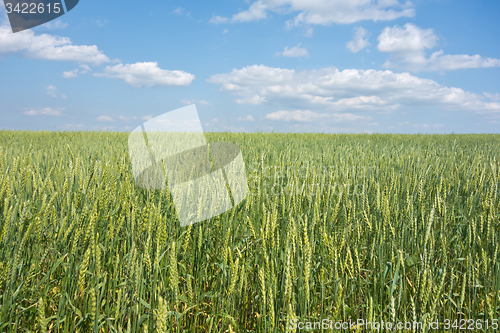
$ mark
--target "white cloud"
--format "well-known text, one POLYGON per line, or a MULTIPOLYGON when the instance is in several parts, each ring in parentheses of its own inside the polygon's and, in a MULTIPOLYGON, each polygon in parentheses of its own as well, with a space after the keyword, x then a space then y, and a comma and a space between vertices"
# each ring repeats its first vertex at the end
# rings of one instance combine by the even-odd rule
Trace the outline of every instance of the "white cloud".
POLYGON ((500 116, 500 103, 487 97, 468 92, 456 87, 447 87, 439 84, 432 80, 420 78, 406 73, 395 73, 389 70, 368 70, 346 69, 341 71, 333 67, 298 72, 294 70, 269 67, 262 65, 254 65, 238 69, 234 69, 229 73, 213 75, 208 82, 220 85, 221 90, 240 97, 234 101, 240 104, 252 104, 283 105, 299 109, 307 108, 339 110, 371 110, 379 112, 386 112, 403 107, 414 107, 435 106, 450 110, 469 110, 477 113, 500 116))
POLYGON ((295 12, 299 12, 294 19, 287 22, 287 27, 297 26, 304 24, 312 24, 329 25, 333 23, 348 24, 364 20, 383 21, 392 20, 401 17, 413 17, 415 13, 412 2, 408 1, 402 3, 397 0, 317 0, 313 1, 307 0, 258 0, 251 4, 248 10, 242 11, 234 15, 230 18, 218 16, 213 16, 209 22, 214 24, 256 21, 267 18, 268 10, 280 14, 287 14, 295 12))
POLYGON ((405 53, 410 52, 418 52, 428 48, 433 48, 436 44, 439 38, 434 34, 432 29, 421 29, 410 23, 406 23, 402 29, 397 25, 393 27, 386 27, 379 36, 378 39, 379 43, 377 47, 379 51, 384 52, 398 53, 401 52, 405 53))
POLYGON ((84 74, 85 73, 89 71, 91 71, 91 69, 89 65, 85 64, 81 64, 80 67, 84 70, 80 70, 80 73, 84 74))
POLYGON ((102 115, 102 116, 97 117, 96 120, 102 122, 114 122, 113 118, 109 116, 102 115))
POLYGON ((352 121, 365 120, 369 120, 372 118, 364 116, 356 115, 351 113, 335 114, 318 113, 307 110, 301 110, 289 111, 281 110, 276 112, 267 114, 265 117, 265 119, 277 121, 286 121, 307 122, 319 120, 326 121, 341 122, 352 121))
POLYGON ((268 6, 265 4, 260 0, 259 0, 250 5, 250 6, 248 10, 241 12, 232 16, 232 21, 237 22, 248 22, 263 19, 267 17, 267 15, 266 11, 268 6))
POLYGON ((61 94, 61 98, 66 100, 67 98, 65 94, 61 94))
POLYGON ((85 63, 90 63, 98 65, 111 60, 99 50, 96 45, 73 45, 68 37, 62 37, 45 34, 37 35, 31 30, 20 31, 14 34, 6 24, 0 27, 0 54, 15 53, 28 58, 63 61, 71 61, 85 63))
POLYGON ((78 68, 70 71, 64 71, 63 73, 63 77, 66 78, 73 78, 78 76, 78 74, 84 74, 91 70, 90 66, 89 66, 86 64, 80 64, 82 65, 78 66, 84 70, 79 70, 78 68))
POLYGON ((233 23, 234 22, 246 22, 255 21, 267 18, 267 14, 266 9, 267 11, 268 6, 264 4, 262 0, 258 0, 251 5, 248 10, 240 12, 240 13, 233 15, 231 19, 223 17, 217 16, 213 16, 209 22, 215 24, 219 24, 229 22, 233 23))
POLYGON ((500 59, 490 58, 485 58, 477 54, 472 56, 464 54, 458 55, 443 55, 444 51, 440 50, 440 51, 433 53, 428 60, 428 67, 424 70, 431 70, 435 71, 450 70, 464 69, 479 68, 500 67, 500 59))
POLYGON ((148 116, 143 116, 141 119, 145 121, 147 121, 153 119, 153 115, 146 115, 148 116))
POLYGON ((137 117, 133 116, 134 117, 127 117, 122 115, 121 114, 118 118, 123 121, 126 122, 130 122, 134 120, 137 120, 137 117))
POLYGON ((242 99, 236 99, 235 102, 239 104, 244 104, 257 105, 264 104, 262 103, 266 102, 266 98, 258 95, 254 95, 254 96, 242 99))
POLYGON ((425 129, 432 128, 437 129, 445 127, 445 125, 443 124, 437 123, 437 124, 417 123, 411 123, 408 121, 404 121, 406 122, 400 122, 396 127, 395 125, 389 126, 389 128, 394 129, 400 129, 400 127, 410 127, 420 129, 425 129))
POLYGON ((224 29, 223 32, 223 34, 226 34, 230 31, 228 29, 224 29))
POLYGON ((200 100, 192 99, 190 100, 186 99, 182 99, 181 102, 182 104, 187 105, 195 104, 197 103, 203 105, 213 106, 214 105, 205 100, 200 100))
POLYGON ((250 115, 246 116, 248 117, 241 118, 243 117, 241 117, 236 118, 240 121, 254 121, 255 119, 250 115))
POLYGON ((180 7, 179 7, 175 9, 172 13, 179 15, 180 15, 184 12, 184 8, 180 7))
POLYGON ((63 71, 63 77, 66 78, 73 78, 78 76, 78 69, 75 69, 71 71, 63 71))
POLYGON ((500 101, 500 93, 493 94, 485 92, 486 93, 483 93, 485 97, 486 97, 492 100, 499 101, 500 101))
POLYGON ((132 64, 120 64, 113 66, 107 66, 103 71, 103 73, 95 73, 94 76, 101 77, 123 79, 128 84, 136 88, 140 88, 143 86, 151 87, 156 86, 188 86, 194 80, 195 76, 192 74, 182 71, 176 70, 173 71, 160 69, 157 62, 139 62, 132 64))
POLYGON ((25 115, 34 116, 42 115, 53 116, 58 116, 62 115, 62 112, 61 111, 65 109, 63 108, 59 108, 55 109, 48 107, 46 108, 45 108, 37 110, 34 109, 24 112, 25 115))
POLYGON ((213 16, 209 21, 210 23, 217 24, 227 23, 228 21, 228 19, 224 17, 217 16, 213 16))
POLYGON ((54 22, 48 22, 43 25, 43 27, 45 27, 48 29, 65 29, 68 25, 68 23, 64 23, 60 20, 58 20, 54 22))
POLYGON ((56 93, 55 92, 57 89, 58 88, 52 85, 49 85, 44 87, 47 89, 47 95, 51 97, 56 97, 56 93))
POLYGON ((386 27, 378 37, 379 42, 377 49, 382 52, 390 53, 390 57, 383 66, 387 68, 397 68, 415 71, 438 71, 471 68, 500 67, 500 59, 488 58, 484 58, 477 54, 472 56, 464 54, 454 55, 445 55, 443 50, 432 53, 430 57, 427 58, 425 50, 434 48, 437 44, 439 37, 434 33, 432 29, 422 29, 410 23, 406 23, 402 28, 398 26, 390 27, 386 27))
POLYGON ((181 102, 182 104, 187 105, 195 104, 197 101, 196 99, 192 99, 190 100, 186 99, 182 99, 181 102))
POLYGON ((306 37, 312 37, 314 29, 311 27, 310 27, 305 31, 307 32, 303 35, 306 37))
MULTIPOLYGON (((176 8, 172 13, 174 14, 181 15, 183 15, 185 12, 185 8, 181 7, 176 8)), ((190 18, 190 12, 187 12, 185 16, 189 18, 190 18)))
POLYGON ((285 47, 283 52, 278 52, 277 55, 281 55, 285 57, 309 57, 309 54, 306 48, 302 48, 300 47, 301 43, 298 44, 290 49, 289 50, 288 46, 285 47))
POLYGON ((352 40, 346 43, 346 48, 353 53, 357 53, 358 52, 369 45, 370 45, 368 41, 369 34, 367 30, 362 27, 356 27, 355 29, 355 33, 352 40))

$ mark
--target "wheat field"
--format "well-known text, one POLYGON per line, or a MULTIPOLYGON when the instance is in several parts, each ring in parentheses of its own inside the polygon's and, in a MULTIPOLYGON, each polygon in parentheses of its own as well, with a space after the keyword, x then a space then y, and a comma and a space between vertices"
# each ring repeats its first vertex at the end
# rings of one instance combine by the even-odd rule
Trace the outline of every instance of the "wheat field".
MULTIPOLYGON (((134 185, 127 145, 128 133, 94 132, 42 132, 0 131, 0 332, 291 332, 290 321, 352 320, 429 322, 439 320, 479 319, 492 321, 500 318, 500 262, 498 245, 500 240, 500 135, 348 135, 253 133, 206 133, 207 141, 227 141, 239 144, 245 161, 250 192, 242 204, 210 220, 181 228, 168 190, 144 190, 134 185)), ((350 331, 367 332, 361 327, 350 331)))

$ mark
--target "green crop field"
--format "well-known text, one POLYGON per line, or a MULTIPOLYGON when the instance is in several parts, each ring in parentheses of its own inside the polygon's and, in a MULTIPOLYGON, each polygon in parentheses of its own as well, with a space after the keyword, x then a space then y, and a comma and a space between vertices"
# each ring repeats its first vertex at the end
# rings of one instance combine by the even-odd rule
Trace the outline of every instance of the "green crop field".
MULTIPOLYGON (((500 316, 500 193, 500 135, 367 135, 206 133, 207 141, 227 141, 239 144, 245 161, 250 192, 240 206, 209 220, 181 228, 168 190, 144 190, 134 185, 127 145, 128 133, 86 132, 40 132, 0 131, 0 332, 294 332, 292 322, 335 322, 362 319, 374 322, 423 322, 423 328, 414 331, 429 331, 428 323, 440 321, 439 331, 456 331, 461 319, 474 319, 474 329, 486 331, 500 316), (444 328, 445 320, 455 327, 444 328)), ((368 328, 350 327, 349 331, 368 332, 368 328)))

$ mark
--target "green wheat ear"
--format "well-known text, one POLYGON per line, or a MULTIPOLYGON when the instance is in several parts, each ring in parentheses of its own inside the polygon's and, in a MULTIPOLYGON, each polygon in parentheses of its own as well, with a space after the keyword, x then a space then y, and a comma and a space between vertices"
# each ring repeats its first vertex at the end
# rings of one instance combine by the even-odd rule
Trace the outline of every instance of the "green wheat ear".
POLYGON ((315 321, 320 319, 345 320, 354 312, 376 321, 470 318, 483 320, 499 318, 498 243, 500 228, 500 160, 500 137, 484 135, 444 136, 364 135, 206 133, 208 142, 227 141, 239 144, 247 170, 249 193, 242 208, 182 229, 169 190, 144 190, 135 185, 127 144, 128 133, 71 132, 67 133, 0 131, 0 292, 4 300, 0 311, 1 331, 29 330, 37 332, 127 332, 154 331, 221 332, 291 332, 290 320, 315 321), (372 167, 362 178, 357 171, 372 167))
POLYGON ((179 293, 178 284, 179 286, 179 277, 177 267, 177 263, 176 244, 174 241, 171 246, 170 259, 169 265, 170 273, 170 287, 174 294, 174 299, 175 303, 177 302, 179 293))
POLYGON ((37 308, 38 316, 38 323, 40 330, 40 332, 46 333, 47 331, 47 320, 45 314, 45 304, 43 300, 43 298, 39 298, 38 305, 38 310, 37 308))
POLYGON ((168 332, 169 328, 168 325, 168 307, 166 303, 162 297, 160 295, 158 303, 158 308, 155 312, 156 318, 156 322, 157 332, 160 333, 164 333, 168 332))

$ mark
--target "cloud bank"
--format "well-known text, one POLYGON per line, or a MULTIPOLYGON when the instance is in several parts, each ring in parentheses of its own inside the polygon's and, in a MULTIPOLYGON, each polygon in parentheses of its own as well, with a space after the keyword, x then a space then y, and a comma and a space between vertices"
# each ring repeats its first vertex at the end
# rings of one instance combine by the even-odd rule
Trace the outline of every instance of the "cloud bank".
POLYGON ((292 69, 275 68, 262 65, 254 65, 238 69, 234 69, 228 73, 214 75, 207 80, 211 83, 220 85, 221 90, 238 97, 235 102, 243 104, 285 106, 300 109, 308 108, 343 111, 362 110, 371 110, 379 112, 386 112, 406 106, 411 107, 439 107, 446 110, 466 110, 493 116, 500 116, 500 103, 487 95, 479 95, 465 91, 459 88, 443 86, 430 79, 425 79, 406 73, 395 73, 389 70, 370 70, 346 69, 341 71, 334 67, 297 72, 292 69))

